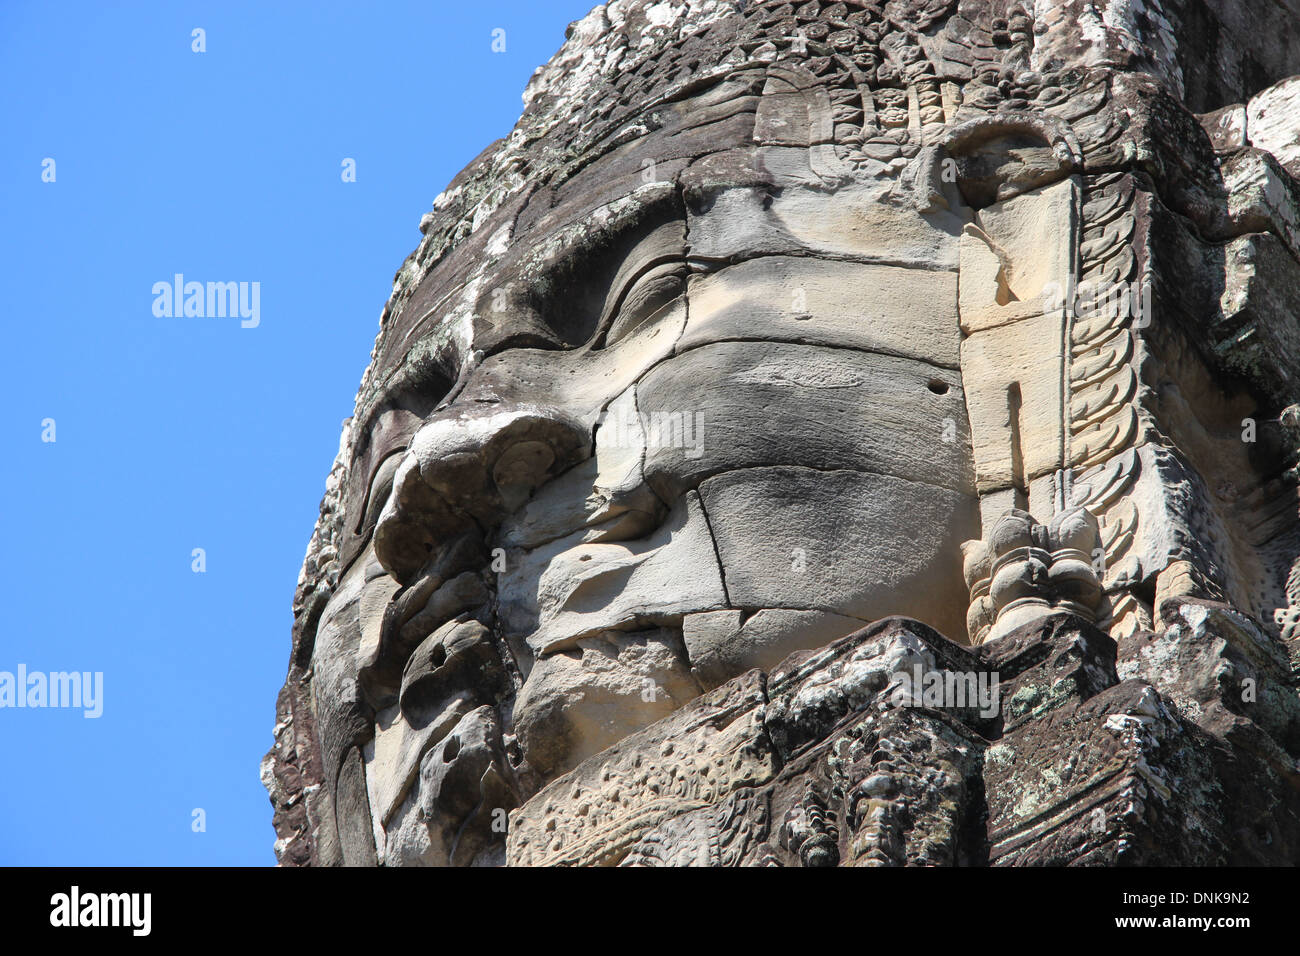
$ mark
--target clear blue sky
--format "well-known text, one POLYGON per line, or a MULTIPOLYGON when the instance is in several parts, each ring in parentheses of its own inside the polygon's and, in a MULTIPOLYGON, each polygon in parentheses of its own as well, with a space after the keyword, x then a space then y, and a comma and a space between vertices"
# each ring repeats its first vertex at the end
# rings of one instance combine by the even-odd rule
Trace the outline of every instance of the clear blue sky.
POLYGON ((273 863, 269 802, 258 780, 258 761, 271 743, 275 696, 287 667, 292 592, 329 469, 397 267, 418 241, 418 220, 454 174, 517 120, 526 79, 562 44, 567 23, 584 15, 595 0, 331 3, 5 3, 0 4, 0 274, 5 298, 0 502, 5 520, 0 671, 99 671, 104 673, 103 715, 87 720, 80 710, 0 708, 0 864, 121 865, 263 865, 273 863), (236 318, 157 318, 151 288, 179 272, 193 280, 260 282, 260 326, 244 329, 236 318), (356 160, 357 182, 340 181, 345 157, 356 160), (206 30, 206 53, 191 52, 194 28, 206 30), (206 550, 206 573, 190 569, 195 547, 206 550), (491 51, 493 29, 505 29, 506 53, 491 51), (191 831, 193 809, 206 811, 206 832, 191 831), (55 442, 41 441, 44 419, 55 419, 55 442), (55 159, 55 182, 41 181, 45 158, 55 159))

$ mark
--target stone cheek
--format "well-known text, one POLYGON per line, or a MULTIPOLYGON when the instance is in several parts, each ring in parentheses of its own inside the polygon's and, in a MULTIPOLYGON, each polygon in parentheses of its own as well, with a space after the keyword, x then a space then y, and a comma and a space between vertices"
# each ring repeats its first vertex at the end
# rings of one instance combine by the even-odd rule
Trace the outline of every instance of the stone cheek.
POLYGON ((272 796, 281 862, 324 865, 938 865, 1268 863, 1295 858, 1300 812, 1291 787, 1300 740, 1293 669, 1300 623, 1300 531, 1294 492, 1300 460, 1300 341, 1294 331, 1300 255, 1298 66, 1275 40, 1253 43, 1235 13, 1216 14, 1213 58, 1153 4, 1133 23, 1072 2, 1007 11, 994 2, 837 3, 633 2, 596 10, 530 84, 518 129, 459 174, 421 223, 422 242, 401 268, 332 473, 295 598, 294 650, 263 775, 272 796))

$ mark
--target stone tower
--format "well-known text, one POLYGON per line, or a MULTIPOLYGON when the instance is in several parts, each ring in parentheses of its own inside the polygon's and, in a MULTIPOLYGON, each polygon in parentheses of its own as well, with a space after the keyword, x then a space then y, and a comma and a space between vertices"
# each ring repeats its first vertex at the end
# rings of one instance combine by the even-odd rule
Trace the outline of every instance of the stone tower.
POLYGON ((1300 856, 1300 498, 1300 9, 1266 0, 613 0, 570 27, 565 45, 530 81, 519 125, 458 175, 419 224, 424 238, 399 271, 326 491, 295 595, 292 653, 263 776, 274 806, 278 859, 289 865, 923 865, 1294 863, 1300 856))

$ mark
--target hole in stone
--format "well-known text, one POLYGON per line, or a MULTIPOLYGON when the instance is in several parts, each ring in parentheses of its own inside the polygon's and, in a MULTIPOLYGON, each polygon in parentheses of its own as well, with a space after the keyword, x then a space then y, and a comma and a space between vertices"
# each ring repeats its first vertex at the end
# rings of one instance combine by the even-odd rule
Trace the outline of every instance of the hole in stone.
POLYGON ((937 395, 942 395, 947 393, 950 388, 949 384, 937 379, 931 379, 927 386, 931 392, 937 395))

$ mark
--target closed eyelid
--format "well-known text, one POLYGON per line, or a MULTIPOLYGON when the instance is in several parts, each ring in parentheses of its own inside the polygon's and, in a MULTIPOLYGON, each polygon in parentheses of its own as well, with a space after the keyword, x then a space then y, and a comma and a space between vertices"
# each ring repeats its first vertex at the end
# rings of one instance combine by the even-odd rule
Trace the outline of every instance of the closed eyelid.
POLYGON ((666 303, 665 297, 675 298, 684 293, 689 268, 684 256, 672 255, 660 257, 647 263, 624 283, 612 299, 602 316, 595 339, 595 348, 603 348, 616 341, 631 328, 639 326, 643 320, 659 312, 666 303))
POLYGON ((358 517, 353 532, 357 534, 363 534, 369 526, 374 526, 370 516, 374 506, 388 496, 378 493, 385 483, 390 483, 398 465, 405 453, 405 447, 395 450, 387 455, 375 466, 369 479, 366 495, 358 511, 358 517))

